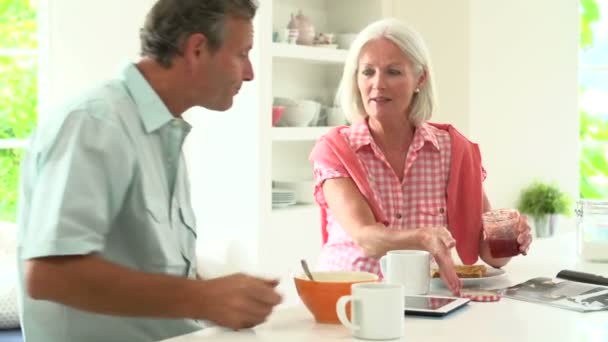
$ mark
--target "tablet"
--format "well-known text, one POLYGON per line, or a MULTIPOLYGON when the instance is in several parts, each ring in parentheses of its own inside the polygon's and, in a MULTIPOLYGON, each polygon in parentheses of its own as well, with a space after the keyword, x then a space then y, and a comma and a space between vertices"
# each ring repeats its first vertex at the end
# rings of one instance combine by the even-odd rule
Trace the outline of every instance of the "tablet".
POLYGON ((427 295, 418 295, 416 296, 405 296, 405 314, 410 315, 439 316, 444 316, 466 305, 471 300, 467 298, 427 295))

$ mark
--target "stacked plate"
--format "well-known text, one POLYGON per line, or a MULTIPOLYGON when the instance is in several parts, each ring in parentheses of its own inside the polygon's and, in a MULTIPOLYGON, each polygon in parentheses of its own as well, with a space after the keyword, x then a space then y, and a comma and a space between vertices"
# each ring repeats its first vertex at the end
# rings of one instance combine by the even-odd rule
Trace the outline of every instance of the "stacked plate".
POLYGON ((275 208, 280 208, 290 206, 296 204, 296 197, 294 191, 285 189, 273 188, 272 191, 272 206, 275 208))
POLYGON ((314 190, 314 180, 300 180, 296 181, 273 181, 273 184, 276 188, 286 190, 292 191, 294 193, 296 202, 299 204, 313 204, 314 202, 313 194, 314 190))

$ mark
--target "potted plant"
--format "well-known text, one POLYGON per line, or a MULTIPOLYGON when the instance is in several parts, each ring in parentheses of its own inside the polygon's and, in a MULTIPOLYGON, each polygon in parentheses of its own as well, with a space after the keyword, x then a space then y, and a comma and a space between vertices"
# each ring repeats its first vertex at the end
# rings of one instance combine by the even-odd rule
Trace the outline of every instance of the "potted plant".
POLYGON ((539 181, 535 181, 521 191, 517 205, 520 212, 531 216, 534 222, 536 237, 548 237, 554 235, 558 215, 562 214, 569 216, 571 213, 571 199, 566 193, 561 191, 556 183, 544 183, 539 181))

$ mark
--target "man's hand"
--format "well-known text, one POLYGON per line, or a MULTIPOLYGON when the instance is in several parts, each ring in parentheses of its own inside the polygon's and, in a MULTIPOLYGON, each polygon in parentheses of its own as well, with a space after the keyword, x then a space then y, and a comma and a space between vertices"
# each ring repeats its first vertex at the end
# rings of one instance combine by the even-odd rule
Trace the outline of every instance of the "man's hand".
POLYGON ((199 307, 192 308, 197 313, 195 318, 202 318, 228 328, 237 329, 250 328, 264 322, 272 311, 273 307, 280 303, 282 299, 275 289, 278 284, 278 280, 262 279, 239 273, 223 277, 200 281, 200 298, 194 302, 199 307))
POLYGON ((451 249, 455 246, 456 242, 449 231, 444 227, 430 227, 426 228, 420 229, 422 236, 422 243, 426 250, 433 256, 439 267, 441 278, 448 288, 454 295, 459 296, 462 283, 455 270, 454 263, 451 256, 451 249))

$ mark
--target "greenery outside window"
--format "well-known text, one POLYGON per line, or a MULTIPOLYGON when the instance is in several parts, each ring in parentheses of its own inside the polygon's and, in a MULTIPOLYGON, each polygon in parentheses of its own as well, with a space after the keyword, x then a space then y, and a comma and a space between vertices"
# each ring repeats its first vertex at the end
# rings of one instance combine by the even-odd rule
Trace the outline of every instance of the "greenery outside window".
POLYGON ((38 37, 36 16, 38 5, 37 0, 0 0, 0 221, 15 221, 19 175, 19 168, 23 149, 27 144, 27 140, 37 121, 38 77, 38 37))
POLYGON ((608 100, 608 59, 605 58, 608 54, 608 0, 581 0, 580 5, 580 40, 579 63, 580 145, 580 194, 581 198, 593 199, 608 198, 608 100))

